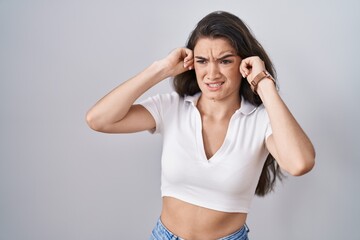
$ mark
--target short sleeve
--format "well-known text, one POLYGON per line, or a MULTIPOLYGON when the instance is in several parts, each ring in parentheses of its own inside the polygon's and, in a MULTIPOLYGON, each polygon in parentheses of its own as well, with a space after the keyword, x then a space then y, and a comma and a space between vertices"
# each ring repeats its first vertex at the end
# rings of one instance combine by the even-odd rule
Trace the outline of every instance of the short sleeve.
POLYGON ((168 116, 171 111, 173 111, 173 108, 177 106, 177 104, 179 101, 179 95, 175 92, 171 92, 173 93, 159 94, 158 94, 152 97, 150 97, 139 103, 141 105, 147 109, 153 117, 156 123, 156 125, 155 129, 150 130, 151 133, 163 133, 165 124, 166 124, 164 120, 168 116))
POLYGON ((161 111, 162 113, 161 104, 161 100, 160 95, 156 95, 148 98, 138 103, 147 109, 153 117, 156 123, 156 127, 148 132, 152 133, 160 133, 163 124, 162 123, 162 117, 161 111))
POLYGON ((265 109, 264 113, 266 125, 265 136, 265 141, 272 133, 272 128, 271 126, 269 117, 265 109))

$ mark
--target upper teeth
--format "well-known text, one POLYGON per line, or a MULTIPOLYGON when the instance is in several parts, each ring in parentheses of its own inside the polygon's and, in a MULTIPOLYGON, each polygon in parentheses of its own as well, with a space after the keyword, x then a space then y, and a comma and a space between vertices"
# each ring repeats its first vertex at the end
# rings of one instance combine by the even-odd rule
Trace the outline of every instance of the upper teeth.
POLYGON ((222 83, 215 83, 211 84, 207 84, 211 87, 217 87, 221 86, 222 83))

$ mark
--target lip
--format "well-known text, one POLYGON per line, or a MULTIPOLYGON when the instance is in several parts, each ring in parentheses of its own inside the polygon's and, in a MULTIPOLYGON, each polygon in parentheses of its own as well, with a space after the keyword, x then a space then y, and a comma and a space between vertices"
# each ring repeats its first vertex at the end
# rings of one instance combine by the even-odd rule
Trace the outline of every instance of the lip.
POLYGON ((211 82, 209 83, 205 83, 205 84, 209 90, 214 91, 219 90, 225 82, 211 82))

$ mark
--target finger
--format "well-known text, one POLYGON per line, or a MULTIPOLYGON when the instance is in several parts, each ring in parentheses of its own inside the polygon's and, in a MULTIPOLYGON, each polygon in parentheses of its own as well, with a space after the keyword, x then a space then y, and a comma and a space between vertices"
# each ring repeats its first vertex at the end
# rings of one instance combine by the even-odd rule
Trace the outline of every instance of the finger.
POLYGON ((240 66, 240 71, 243 77, 246 78, 247 77, 246 64, 245 62, 242 62, 240 66))
POLYGON ((192 58, 191 60, 189 60, 185 63, 184 64, 184 68, 188 68, 190 70, 194 68, 194 62, 192 58))
POLYGON ((246 78, 246 74, 245 73, 242 69, 243 68, 239 67, 240 74, 241 74, 243 78, 246 78))
POLYGON ((189 70, 193 69, 194 67, 194 60, 192 59, 188 61, 186 65, 189 70))
POLYGON ((240 71, 243 77, 245 78, 250 74, 251 64, 249 63, 249 59, 246 59, 242 60, 242 61, 240 65, 240 71))
POLYGON ((184 67, 189 68, 191 67, 192 69, 193 65, 193 54, 192 50, 185 48, 184 51, 185 55, 184 62, 184 67))
POLYGON ((184 56, 185 54, 184 58, 184 62, 186 62, 193 59, 193 54, 192 50, 185 48, 184 51, 184 56))
POLYGON ((239 70, 243 78, 245 78, 245 72, 243 68, 244 61, 242 60, 240 63, 239 70))

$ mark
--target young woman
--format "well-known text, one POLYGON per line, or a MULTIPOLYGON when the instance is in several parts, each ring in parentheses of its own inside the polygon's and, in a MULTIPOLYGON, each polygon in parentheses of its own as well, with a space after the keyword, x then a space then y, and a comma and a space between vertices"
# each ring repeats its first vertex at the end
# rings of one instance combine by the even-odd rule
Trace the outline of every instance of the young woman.
POLYGON ((273 189, 276 177, 281 177, 280 168, 292 175, 300 176, 311 170, 314 165, 315 152, 312 144, 279 96, 274 78, 275 71, 267 54, 245 25, 238 17, 226 12, 214 12, 204 17, 198 24, 190 36, 186 47, 176 49, 163 59, 155 62, 139 74, 120 85, 96 103, 87 113, 87 122, 92 129, 107 133, 127 133, 148 130, 154 133, 161 133, 163 137, 162 170, 161 187, 163 203, 161 215, 150 239, 248 239, 247 232, 246 219, 252 199, 255 194, 262 196, 273 189), (147 90, 168 77, 174 77, 175 92, 154 96, 138 104, 133 103, 147 90))

